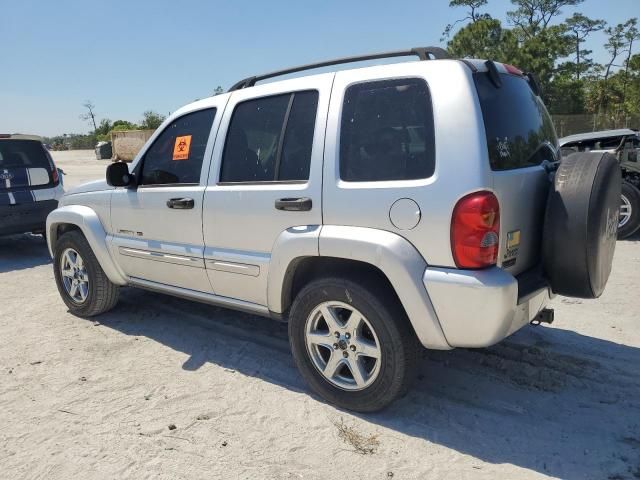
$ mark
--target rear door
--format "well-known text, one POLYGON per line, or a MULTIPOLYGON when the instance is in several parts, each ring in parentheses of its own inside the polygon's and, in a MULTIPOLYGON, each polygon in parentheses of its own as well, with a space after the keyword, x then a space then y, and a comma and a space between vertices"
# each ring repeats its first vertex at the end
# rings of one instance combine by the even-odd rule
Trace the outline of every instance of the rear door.
POLYGON ((322 224, 322 207, 321 200, 323 152, 327 110, 333 74, 315 76, 258 86, 234 92, 225 111, 213 156, 212 167, 204 199, 203 228, 205 244, 205 263, 215 294, 266 306, 268 270, 275 241, 287 229, 303 232, 322 224))
POLYGON ((544 163, 559 161, 558 144, 552 121, 541 99, 536 96, 523 76, 509 73, 499 73, 501 86, 496 86, 487 71, 473 74, 484 121, 490 167, 492 173, 494 190, 500 205, 500 247, 498 265, 515 275, 539 264, 544 213, 549 186, 549 176, 544 167, 544 163))

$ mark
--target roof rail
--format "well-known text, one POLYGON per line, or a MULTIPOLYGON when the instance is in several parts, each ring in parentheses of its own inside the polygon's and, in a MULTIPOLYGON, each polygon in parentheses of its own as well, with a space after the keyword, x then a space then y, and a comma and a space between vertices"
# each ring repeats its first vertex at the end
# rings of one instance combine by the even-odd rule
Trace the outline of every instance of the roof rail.
POLYGON ((439 47, 420 47, 407 50, 396 51, 365 55, 347 57, 316 63, 289 68, 243 79, 232 86, 228 92, 254 86, 259 81, 302 71, 314 69, 329 66, 371 60, 407 56, 418 56, 420 60, 429 60, 431 55, 434 59, 446 59, 450 57, 446 50, 439 47))

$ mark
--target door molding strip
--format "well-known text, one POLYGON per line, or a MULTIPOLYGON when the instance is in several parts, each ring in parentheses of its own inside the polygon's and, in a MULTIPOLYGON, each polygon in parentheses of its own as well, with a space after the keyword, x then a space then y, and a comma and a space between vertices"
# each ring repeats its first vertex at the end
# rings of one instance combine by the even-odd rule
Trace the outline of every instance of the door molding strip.
POLYGON ((211 259, 206 259, 205 264, 207 269, 231 273, 246 275, 256 277, 260 275, 260 267, 257 265, 233 262, 211 259))
POLYGON ((178 255, 138 249, 127 247, 119 246, 118 250, 121 255, 167 263, 200 268, 204 268, 203 258, 198 257, 190 257, 178 255))

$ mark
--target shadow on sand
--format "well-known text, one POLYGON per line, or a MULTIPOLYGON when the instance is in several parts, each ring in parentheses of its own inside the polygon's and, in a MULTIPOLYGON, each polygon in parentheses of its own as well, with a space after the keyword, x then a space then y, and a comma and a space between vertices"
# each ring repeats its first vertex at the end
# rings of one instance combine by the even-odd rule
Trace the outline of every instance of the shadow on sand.
POLYGON ((38 235, 23 234, 25 235, 15 235, 7 237, 0 237, 0 273, 4 273, 14 271, 31 268, 51 263, 51 259, 48 251, 47 244, 43 237, 38 235))
MULTIPOLYGON (((381 413, 357 416, 362 419, 440 445, 494 464, 508 463, 543 474, 569 479, 604 478, 640 478, 640 381, 637 374, 640 363, 640 349, 618 344, 557 328, 540 327, 525 329, 495 347, 479 350, 425 351, 417 381, 407 396, 381 413)), ((249 315, 133 289, 125 289, 117 309, 98 318, 100 323, 128 335, 144 336, 191 356, 181 368, 195 370, 208 361, 295 391, 308 391, 297 373, 289 352, 286 325, 249 315)))

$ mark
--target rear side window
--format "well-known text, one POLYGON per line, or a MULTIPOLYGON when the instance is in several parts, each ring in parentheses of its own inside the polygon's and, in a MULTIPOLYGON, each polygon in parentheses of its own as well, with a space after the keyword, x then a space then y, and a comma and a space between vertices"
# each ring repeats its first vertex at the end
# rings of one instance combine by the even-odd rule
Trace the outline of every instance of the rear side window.
POLYGON ((177 184, 199 184, 204 155, 215 115, 217 109, 211 108, 190 113, 176 119, 162 131, 145 154, 142 164, 141 184, 146 185, 177 184))
POLYGON ((421 179, 429 177, 433 174, 435 167, 434 132, 431 100, 426 81, 419 79, 397 79, 356 84, 346 90, 344 99, 340 138, 340 176, 342 180, 354 182, 421 179))
POLYGON ((50 161, 49 156, 41 142, 36 140, 0 140, 0 188, 4 189, 49 186, 55 183, 52 174, 54 164, 50 161))
POLYGON ((491 170, 505 170, 529 167, 541 164, 544 160, 557 161, 557 138, 552 121, 543 103, 533 92, 525 79, 514 75, 501 74, 502 85, 499 89, 492 83, 487 73, 477 73, 474 77, 483 116, 486 133, 491 170))
POLYGON ((318 99, 318 91, 305 91, 250 100, 238 104, 231 119, 224 150, 220 178, 220 182, 261 182, 284 181, 308 181, 318 99))

